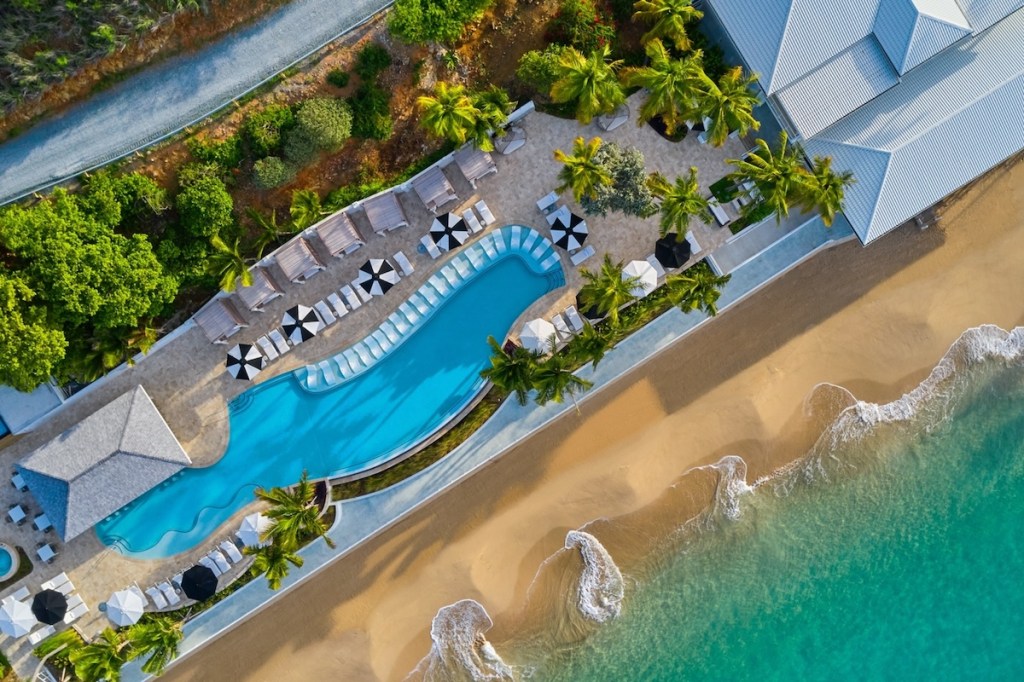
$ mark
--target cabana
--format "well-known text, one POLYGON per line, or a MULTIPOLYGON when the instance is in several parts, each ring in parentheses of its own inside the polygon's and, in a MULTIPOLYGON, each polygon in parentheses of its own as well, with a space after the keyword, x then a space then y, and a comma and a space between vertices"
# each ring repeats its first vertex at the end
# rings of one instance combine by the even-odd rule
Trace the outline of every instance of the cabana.
POLYGON ((196 323, 212 343, 219 344, 225 344, 227 339, 248 325, 231 303, 226 298, 215 298, 196 313, 193 317, 196 323))
POLYGON ((331 255, 336 257, 353 252, 366 243, 348 215, 343 211, 339 211, 316 224, 312 229, 331 255))
POLYGON ((249 287, 238 287, 236 292, 241 300, 251 311, 258 312, 262 310, 266 303, 278 297, 283 295, 283 291, 264 268, 257 267, 252 270, 253 282, 249 287))
POLYGON ((405 214, 396 196, 391 191, 368 199, 362 205, 367 217, 374 231, 378 234, 403 227, 409 224, 405 214))
POLYGON ((436 214, 439 207, 451 201, 458 200, 458 196, 454 193, 454 189, 440 168, 436 166, 432 166, 411 181, 413 188, 428 210, 436 214))
POLYGON ((454 159, 460 170, 475 190, 477 180, 497 172, 497 167, 490 154, 479 149, 472 143, 454 152, 454 159))
POLYGON ((285 244, 273 257, 291 282, 303 283, 320 271, 325 269, 325 265, 319 260, 306 240, 300 236, 285 244))

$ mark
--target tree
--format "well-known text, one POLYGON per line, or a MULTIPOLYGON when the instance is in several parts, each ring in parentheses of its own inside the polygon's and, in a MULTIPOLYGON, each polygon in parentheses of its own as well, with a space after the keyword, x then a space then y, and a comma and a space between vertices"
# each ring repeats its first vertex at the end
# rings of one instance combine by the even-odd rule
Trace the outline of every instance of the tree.
POLYGON ((845 188, 855 182, 852 172, 848 171, 839 173, 832 170, 832 157, 816 157, 813 160, 811 171, 803 180, 798 191, 798 198, 802 206, 808 210, 816 210, 820 213, 823 223, 828 227, 833 224, 836 213, 842 210, 844 202, 844 196, 845 188))
POLYGON ((570 358, 564 353, 554 353, 537 365, 534 377, 534 385, 537 391, 535 400, 538 404, 543 405, 550 401, 561 403, 566 395, 570 397, 579 414, 579 409, 576 399, 576 394, 587 390, 592 387, 593 383, 578 376, 573 372, 570 358))
POLYGON ((35 294, 19 276, 0 267, 0 383, 25 392, 31 391, 48 380, 64 357, 68 344, 63 332, 46 324, 46 312, 43 307, 30 304, 35 294))
POLYGON ((609 254, 605 254, 600 270, 595 273, 585 268, 581 268, 580 273, 585 282, 578 295, 581 306, 585 310, 595 309, 599 314, 607 318, 612 327, 617 327, 619 322, 619 309, 637 299, 632 291, 636 286, 635 278, 622 278, 623 264, 614 262, 609 254))
POLYGON ((143 656, 149 656, 142 668, 143 672, 157 676, 163 672, 169 662, 177 656, 179 644, 183 637, 181 623, 166 617, 155 617, 132 625, 127 632, 127 638, 130 644, 129 658, 133 659, 143 656))
POLYGON ((587 143, 582 136, 574 139, 573 154, 568 156, 561 150, 555 150, 553 158, 563 164, 558 176, 560 184, 555 191, 562 192, 570 188, 576 200, 580 201, 584 197, 596 198, 600 187, 612 185, 613 179, 608 170, 595 159, 603 141, 596 136, 587 143))
POLYGON ((655 39, 645 45, 648 63, 641 67, 632 67, 622 70, 622 80, 627 86, 647 88, 648 94, 639 112, 638 123, 643 124, 660 115, 665 124, 666 133, 671 136, 677 128, 696 115, 697 105, 703 73, 700 63, 700 51, 684 59, 673 59, 659 38, 655 39))
POLYGON ((692 6, 692 0, 640 0, 634 4, 635 13, 633 19, 652 23, 650 30, 642 36, 641 41, 645 43, 661 38, 671 40, 679 51, 687 51, 692 47, 686 29, 686 24, 701 19, 704 14, 692 6))
POLYGON ((348 105, 343 99, 323 98, 311 98, 302 103, 296 114, 296 130, 301 132, 318 150, 337 151, 351 135, 352 123, 352 114, 348 105))
POLYGON ((250 547, 243 548, 245 553, 255 557, 251 569, 252 575, 265 575, 270 589, 277 590, 290 570, 290 566, 301 567, 304 562, 303 558, 292 548, 275 541, 262 546, 250 547))
POLYGON ((315 492, 313 484, 309 481, 307 472, 304 471, 298 483, 290 489, 280 488, 265 489, 257 487, 255 494, 258 499, 271 503, 266 515, 272 522, 265 536, 286 549, 294 549, 298 547, 302 536, 323 537, 327 545, 333 548, 335 543, 326 535, 327 531, 314 500, 315 492))
POLYGON ((598 331, 593 325, 586 324, 583 329, 569 342, 567 350, 574 361, 580 363, 591 362, 595 369, 605 355, 613 346, 612 340, 608 335, 598 331))
POLYGON ((119 682, 121 668, 128 659, 128 640, 110 628, 106 628, 97 640, 72 652, 69 657, 70 661, 74 666, 76 676, 83 682, 119 682))
POLYGON ((564 50, 559 60, 557 70, 558 78, 552 86, 550 95, 553 103, 576 103, 576 119, 584 124, 588 123, 596 116, 609 113, 625 101, 625 94, 616 76, 616 71, 622 64, 621 60, 609 61, 610 49, 606 46, 586 57, 577 50, 572 48, 564 50))
POLYGON ((292 192, 291 204, 289 211, 296 231, 305 229, 319 221, 325 214, 322 208, 319 196, 314 190, 306 189, 292 192))
POLYGON ((404 42, 425 44, 432 42, 450 44, 461 37, 467 25, 482 15, 493 0, 396 0, 389 18, 388 26, 392 34, 404 42))
POLYGON ((208 273, 218 278, 220 288, 226 292, 234 291, 239 281, 243 287, 252 285, 253 277, 249 267, 250 261, 242 256, 238 238, 231 244, 226 243, 220 236, 216 236, 211 239, 213 250, 207 260, 208 273))
POLYGON ((188 234, 205 240, 226 230, 233 225, 233 200, 224 183, 220 178, 218 167, 212 164, 197 164, 193 163, 183 166, 178 175, 180 189, 175 201, 181 225, 188 234))
POLYGON ((709 142, 715 146, 722 146, 730 133, 735 131, 744 136, 752 129, 759 130, 760 122, 753 116, 753 110, 758 104, 758 99, 752 88, 757 79, 756 75, 745 76, 742 68, 738 66, 727 71, 722 75, 717 84, 705 75, 703 79, 704 87, 700 97, 699 107, 703 116, 711 120, 707 132, 709 142))
POLYGON ((392 64, 392 59, 390 54, 384 46, 379 43, 373 42, 365 45, 358 53, 354 70, 363 82, 371 82, 384 70, 392 64))
POLYGON ((255 157, 260 158, 277 154, 282 150, 284 133, 295 126, 295 118, 291 108, 283 104, 271 103, 249 114, 244 121, 242 131, 250 146, 255 157))
POLYGON ((506 90, 492 84, 484 90, 472 93, 470 98, 478 113, 474 127, 470 135, 477 147, 484 151, 493 151, 494 147, 491 137, 492 132, 500 136, 505 134, 503 127, 514 106, 506 90))
POLYGON ((718 312, 717 303, 721 293, 721 289, 729 280, 730 276, 717 276, 706 264, 702 262, 680 274, 668 275, 665 284, 669 301, 675 306, 686 312, 699 309, 711 316, 715 316, 718 312))
POLYGON ((522 55, 517 65, 516 77, 521 81, 545 96, 549 96, 552 86, 559 77, 558 65, 563 53, 571 48, 558 44, 550 44, 543 50, 531 50, 522 55))
POLYGON ((675 233, 679 242, 685 238, 691 218, 696 217, 706 223, 711 221, 711 217, 708 200, 702 196, 698 181, 698 167, 691 167, 687 175, 677 177, 674 183, 670 183, 665 177, 658 173, 652 174, 649 180, 650 189, 660 200, 660 233, 663 237, 671 233, 675 233))
POLYGON ((582 196, 579 200, 582 207, 588 214, 598 214, 604 216, 610 210, 641 217, 648 217, 657 211, 653 196, 648 186, 643 154, 636 148, 625 149, 615 143, 602 142, 592 161, 604 169, 612 180, 611 185, 598 184, 591 194, 582 196))
POLYGON ((358 138, 367 139, 384 140, 389 138, 393 132, 393 122, 390 110, 390 93, 373 82, 361 84, 354 95, 349 101, 353 116, 353 135, 358 138))
POLYGON ((464 143, 477 127, 480 114, 466 90, 463 86, 439 82, 435 88, 434 96, 424 95, 417 98, 417 105, 421 113, 421 123, 431 135, 459 144, 464 143))
POLYGON ((96 201, 98 195, 108 196, 118 207, 118 218, 109 224, 113 227, 118 226, 129 232, 145 232, 152 233, 152 224, 169 206, 166 191, 150 178, 139 173, 129 173, 117 175, 105 170, 100 170, 87 176, 85 191, 79 195, 79 201, 95 214, 99 208, 96 201))
POLYGON ((254 184, 261 189, 272 189, 291 181, 295 175, 295 169, 278 156, 268 156, 253 162, 253 174, 254 184))
POLYGON ((267 247, 274 244, 283 237, 291 235, 298 229, 294 222, 289 222, 279 227, 276 221, 276 209, 272 210, 269 219, 255 209, 250 207, 245 214, 254 222, 259 232, 254 242, 253 247, 257 259, 261 258, 267 247))
POLYGON ((799 147, 789 144, 786 132, 781 131, 777 148, 774 152, 763 139, 756 139, 756 148, 744 160, 730 159, 726 161, 738 169, 733 173, 738 185, 748 181, 754 184, 761 200, 775 213, 777 222, 789 215, 789 201, 798 195, 806 172, 799 162, 799 147))
POLYGON ((490 360, 491 366, 481 372, 481 377, 490 382, 502 391, 508 394, 514 394, 520 405, 526 405, 529 392, 534 386, 534 376, 537 365, 537 354, 519 346, 514 347, 508 354, 492 336, 488 336, 488 343, 493 351, 490 360))

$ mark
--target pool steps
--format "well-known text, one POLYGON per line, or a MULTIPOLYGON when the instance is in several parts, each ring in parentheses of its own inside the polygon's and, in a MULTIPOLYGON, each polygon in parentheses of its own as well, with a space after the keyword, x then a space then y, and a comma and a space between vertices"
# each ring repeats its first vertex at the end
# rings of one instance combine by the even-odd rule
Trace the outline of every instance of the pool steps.
POLYGON ((513 225, 489 233, 457 253, 366 337, 343 350, 321 361, 295 370, 294 374, 304 388, 312 392, 325 391, 358 376, 381 360, 396 348, 433 314, 446 300, 480 272, 494 263, 512 255, 518 255, 535 271, 546 276, 555 287, 564 285, 564 275, 560 263, 560 257, 550 240, 531 228, 513 225))

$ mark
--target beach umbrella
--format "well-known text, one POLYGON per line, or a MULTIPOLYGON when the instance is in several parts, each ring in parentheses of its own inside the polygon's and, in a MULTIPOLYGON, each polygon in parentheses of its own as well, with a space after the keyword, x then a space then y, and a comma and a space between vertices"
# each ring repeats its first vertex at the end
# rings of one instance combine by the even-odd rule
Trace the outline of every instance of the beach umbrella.
POLYGON ((430 236, 440 249, 447 251, 462 245, 469 237, 469 230, 464 219, 455 213, 447 213, 435 218, 430 227, 430 236))
POLYGON ((217 577, 211 569, 202 565, 194 565, 184 572, 181 583, 181 587, 186 596, 196 601, 202 601, 213 596, 217 590, 217 577))
POLYGON ((638 298, 642 298, 653 292, 657 285, 657 273, 652 265, 646 261, 634 260, 627 264, 622 273, 623 280, 634 279, 638 280, 632 290, 633 295, 638 298))
POLYGON ((0 606, 0 632, 11 637, 22 637, 30 632, 37 622, 36 618, 30 606, 22 601, 12 600, 0 606))
POLYGON ((106 602, 106 615, 113 624, 119 627, 123 627, 135 624, 141 617, 145 609, 145 602, 140 594, 131 590, 121 590, 113 594, 106 602))
POLYGON ((358 275, 355 281, 369 294, 378 296, 386 293, 393 285, 398 283, 400 278, 397 272, 390 262, 384 259, 370 259, 360 267, 358 275))
POLYGON ((47 589, 36 594, 33 599, 31 610, 37 620, 42 623, 50 625, 56 624, 62 621, 68 609, 68 605, 66 597, 59 592, 51 589, 47 589))
POLYGON ((588 235, 588 228, 583 218, 570 212, 567 220, 564 215, 559 215, 552 224, 551 231, 555 245, 570 251, 576 251, 582 247, 588 235))
POLYGON ((246 516, 236 534, 240 541, 247 547, 261 546, 265 544, 261 538, 271 524, 270 519, 257 512, 246 516))
POLYGON ((540 318, 531 320, 524 324, 520 332, 520 341, 523 347, 531 351, 543 353, 549 353, 552 349, 552 339, 556 333, 555 327, 549 321, 540 318))
POLYGON ((655 251, 655 257, 663 267, 671 269, 680 267, 687 262, 691 254, 691 246, 689 241, 685 239, 678 241, 675 233, 671 233, 657 240, 655 251))
POLYGON ((265 359, 256 347, 250 344, 238 344, 227 352, 226 366, 228 373, 237 379, 251 381, 264 367, 265 359))
POLYGON ((286 311, 282 319, 282 328, 286 336, 296 345, 314 337, 320 329, 322 324, 315 311, 310 307, 302 305, 296 305, 286 311))

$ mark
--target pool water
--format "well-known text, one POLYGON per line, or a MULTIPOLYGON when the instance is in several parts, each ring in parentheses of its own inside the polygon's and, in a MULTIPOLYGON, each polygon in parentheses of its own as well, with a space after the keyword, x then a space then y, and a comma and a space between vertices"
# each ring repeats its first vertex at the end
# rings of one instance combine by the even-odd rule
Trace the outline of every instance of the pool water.
POLYGON ((0 578, 6 576, 10 571, 13 565, 13 557, 10 549, 5 546, 0 546, 0 578))
POLYGON ((270 380, 243 393, 229 407, 230 441, 223 457, 210 467, 185 469, 95 526, 102 542, 136 558, 165 557, 194 547, 237 511, 252 501, 254 488, 292 485, 306 469, 312 479, 356 473, 379 465, 423 440, 460 412, 484 385, 478 373, 489 365, 490 350, 486 340, 490 334, 500 340, 523 311, 539 297, 563 284, 561 270, 542 274, 520 254, 508 252, 452 293, 424 324, 372 368, 327 392, 312 393, 299 386, 304 368, 270 380))

